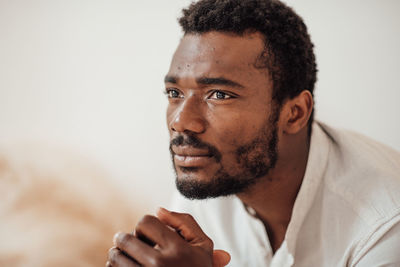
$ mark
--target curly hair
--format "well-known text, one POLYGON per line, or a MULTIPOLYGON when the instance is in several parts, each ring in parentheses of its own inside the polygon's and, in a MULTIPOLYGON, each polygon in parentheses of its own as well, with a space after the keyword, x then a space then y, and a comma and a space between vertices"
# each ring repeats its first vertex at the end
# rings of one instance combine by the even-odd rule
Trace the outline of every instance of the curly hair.
MULTIPOLYGON (((185 34, 199 34, 212 31, 227 32, 242 35, 250 31, 259 32, 264 35, 265 49, 260 56, 262 64, 256 64, 255 67, 268 68, 273 82, 273 98, 280 107, 287 98, 292 99, 304 90, 309 90, 313 96, 314 87, 316 80, 317 68, 311 40, 306 27, 301 17, 297 15, 293 9, 276 0, 201 0, 192 4, 186 9, 182 10, 183 16, 179 18, 179 22, 185 34)), ((313 113, 309 121, 309 127, 313 119, 313 113)))

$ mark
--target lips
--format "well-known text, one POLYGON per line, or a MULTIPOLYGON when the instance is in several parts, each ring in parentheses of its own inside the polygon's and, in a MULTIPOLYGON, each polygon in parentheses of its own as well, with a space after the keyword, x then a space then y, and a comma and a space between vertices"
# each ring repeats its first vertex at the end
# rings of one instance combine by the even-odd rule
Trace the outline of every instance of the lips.
POLYGON ((174 160, 176 165, 183 167, 202 167, 202 166, 210 164, 211 161, 213 157, 208 150, 194 148, 192 147, 178 146, 180 147, 173 147, 172 150, 174 154, 174 160))

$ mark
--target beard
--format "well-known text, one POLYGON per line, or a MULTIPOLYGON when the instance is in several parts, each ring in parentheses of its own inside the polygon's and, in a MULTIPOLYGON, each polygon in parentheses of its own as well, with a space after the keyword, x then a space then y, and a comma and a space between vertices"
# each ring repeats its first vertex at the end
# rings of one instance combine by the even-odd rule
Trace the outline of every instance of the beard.
POLYGON ((244 192, 251 186, 257 183, 261 178, 266 176, 270 170, 274 168, 278 158, 277 145, 278 141, 277 130, 277 123, 279 116, 279 112, 271 112, 270 118, 265 122, 257 136, 253 140, 246 144, 236 147, 234 153, 236 162, 232 168, 239 170, 237 174, 233 175, 229 174, 225 166, 221 163, 222 159, 222 155, 215 146, 200 140, 194 135, 182 135, 178 136, 171 141, 170 148, 173 165, 176 175, 175 183, 178 190, 185 197, 191 199, 203 199, 227 196, 244 192), (172 150, 172 146, 179 146, 181 145, 191 146, 197 148, 204 148, 208 149, 210 155, 214 157, 215 161, 220 164, 220 167, 209 181, 200 181, 189 177, 189 173, 195 173, 198 169, 194 167, 180 167, 184 177, 179 179, 174 161, 174 154, 172 150), (188 174, 185 178, 185 173, 188 174))

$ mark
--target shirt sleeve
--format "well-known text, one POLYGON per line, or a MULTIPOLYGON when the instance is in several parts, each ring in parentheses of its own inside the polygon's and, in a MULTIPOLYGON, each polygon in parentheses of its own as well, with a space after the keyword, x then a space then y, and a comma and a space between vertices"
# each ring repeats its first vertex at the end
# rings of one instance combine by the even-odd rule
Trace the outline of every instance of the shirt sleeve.
POLYGON ((400 222, 395 225, 387 232, 383 236, 361 259, 354 267, 396 267, 400 266, 400 222))

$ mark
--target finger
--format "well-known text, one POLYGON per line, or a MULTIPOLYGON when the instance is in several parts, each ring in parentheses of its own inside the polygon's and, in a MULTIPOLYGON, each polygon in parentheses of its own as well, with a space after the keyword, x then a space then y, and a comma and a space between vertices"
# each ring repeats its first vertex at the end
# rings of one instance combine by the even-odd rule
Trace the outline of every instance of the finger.
POLYGON ((230 262, 231 258, 230 254, 227 252, 223 250, 214 250, 213 253, 213 267, 223 267, 227 265, 230 262))
POLYGON ((177 233, 169 228, 156 217, 150 215, 146 215, 140 220, 135 229, 135 234, 137 238, 150 240, 153 244, 158 244, 161 249, 166 248, 168 245, 183 242, 183 241, 177 233))
POLYGON ((160 220, 161 221, 166 224, 178 231, 185 239, 190 242, 199 238, 199 237, 206 236, 192 216, 189 214, 175 212, 169 211, 163 208, 159 208, 157 215, 160 220))
POLYGON ((131 259, 128 256, 124 255, 122 251, 121 251, 117 248, 114 247, 110 249, 108 255, 108 261, 109 265, 107 266, 118 267, 135 267, 140 266, 140 265, 136 263, 131 259))
POLYGON ((189 214, 180 213, 169 211, 163 208, 160 208, 157 213, 158 218, 164 223, 173 228, 187 241, 193 245, 197 245, 202 247, 209 251, 213 251, 213 244, 211 240, 202 230, 193 217, 189 214))
POLYGON ((154 260, 160 256, 160 252, 147 244, 143 242, 131 234, 124 233, 118 232, 114 237, 115 246, 122 251, 127 255, 141 264, 146 265, 154 262, 154 260))

